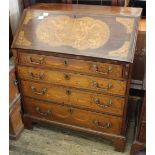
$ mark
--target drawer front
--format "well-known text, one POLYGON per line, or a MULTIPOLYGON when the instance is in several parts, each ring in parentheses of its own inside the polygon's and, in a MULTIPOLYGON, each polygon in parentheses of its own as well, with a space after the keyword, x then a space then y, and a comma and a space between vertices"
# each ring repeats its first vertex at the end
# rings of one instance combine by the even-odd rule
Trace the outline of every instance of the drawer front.
POLYGON ((91 129, 103 132, 111 133, 116 134, 120 134, 121 127, 122 123, 122 119, 119 117, 109 116, 111 115, 100 114, 83 110, 78 109, 76 108, 72 108, 68 106, 62 106, 48 102, 49 103, 33 99, 28 98, 24 98, 24 104, 25 112, 26 112, 30 115, 45 119, 49 120, 54 121, 60 122, 68 124, 75 125, 91 129))
POLYGON ((15 75, 15 72, 13 71, 12 70, 9 74, 9 101, 10 105, 11 103, 19 94, 17 83, 15 75))
POLYGON ((21 64, 37 66, 42 66, 51 68, 55 68, 69 70, 86 73, 96 74, 108 77, 119 78, 123 78, 123 65, 118 65, 106 63, 93 62, 89 61, 80 60, 64 58, 59 57, 40 55, 34 54, 20 53, 19 51, 19 63, 21 64))
POLYGON ((28 80, 33 80, 37 81, 44 82, 52 83, 66 86, 80 88, 85 89, 94 90, 102 92, 120 95, 125 95, 126 91, 126 81, 122 81, 116 80, 107 79, 96 77, 89 76, 78 74, 73 73, 63 72, 52 70, 46 70, 37 68, 29 67, 18 66, 18 74, 21 79, 28 80))
POLYGON ((123 115, 123 111, 125 102, 125 99, 124 98, 116 97, 105 95, 98 93, 92 93, 78 90, 74 89, 71 89, 63 87, 45 84, 39 84, 34 82, 22 81, 21 83, 24 96, 32 97, 38 99, 64 104, 86 108, 97 111, 102 112, 110 113, 118 115, 123 115))

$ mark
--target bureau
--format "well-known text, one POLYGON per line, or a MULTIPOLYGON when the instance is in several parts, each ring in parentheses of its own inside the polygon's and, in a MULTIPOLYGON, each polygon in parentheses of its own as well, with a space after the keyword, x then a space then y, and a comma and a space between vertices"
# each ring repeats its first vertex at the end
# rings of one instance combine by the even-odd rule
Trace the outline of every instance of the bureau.
POLYGON ((61 4, 38 4, 24 11, 21 21, 12 45, 12 50, 16 59, 16 67, 20 88, 22 95, 22 103, 24 111, 23 116, 25 127, 31 129, 33 122, 42 123, 49 123, 60 126, 104 137, 112 141, 117 151, 123 151, 125 146, 126 138, 127 119, 128 95, 130 84, 132 65, 136 41, 138 22, 141 12, 141 8, 126 8, 116 7, 94 6, 81 5, 61 4))

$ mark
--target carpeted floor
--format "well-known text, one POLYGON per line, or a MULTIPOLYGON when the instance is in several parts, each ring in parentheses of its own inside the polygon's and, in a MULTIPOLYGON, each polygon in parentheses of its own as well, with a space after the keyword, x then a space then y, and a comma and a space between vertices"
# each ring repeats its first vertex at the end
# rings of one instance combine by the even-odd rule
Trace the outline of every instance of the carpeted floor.
POLYGON ((124 153, 116 152, 111 144, 111 142, 104 139, 102 139, 98 137, 86 134, 83 134, 71 131, 72 130, 62 129, 57 127, 46 125, 34 125, 34 129, 33 130, 29 130, 25 129, 18 140, 17 141, 11 140, 10 141, 10 155, 129 155, 131 145, 133 138, 133 126, 134 122, 131 122, 130 125, 128 132, 127 144, 124 153))

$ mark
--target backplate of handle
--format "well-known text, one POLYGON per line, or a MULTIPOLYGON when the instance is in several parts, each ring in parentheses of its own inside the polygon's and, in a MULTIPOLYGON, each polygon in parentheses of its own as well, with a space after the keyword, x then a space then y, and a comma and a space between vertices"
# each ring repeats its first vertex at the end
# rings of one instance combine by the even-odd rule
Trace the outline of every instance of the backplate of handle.
POLYGON ((112 127, 112 126, 111 122, 107 122, 102 125, 99 121, 100 120, 94 120, 93 123, 95 126, 103 129, 107 129, 112 127))
POLYGON ((39 65, 37 64, 43 64, 44 62, 44 58, 43 57, 37 58, 39 59, 34 59, 31 57, 29 57, 30 63, 35 64, 39 65))
POLYGON ((35 107, 35 111, 41 115, 46 116, 48 116, 52 114, 50 110, 44 111, 46 112, 41 112, 40 108, 41 107, 37 106, 35 107))
POLYGON ((106 87, 100 87, 98 83, 95 81, 93 81, 93 86, 97 89, 101 90, 102 91, 108 91, 111 87, 112 89, 113 84, 112 86, 112 83, 108 83, 106 87))
POLYGON ((99 68, 97 64, 93 64, 92 66, 94 71, 97 73, 104 74, 104 75, 108 75, 112 70, 112 66, 108 66, 107 70, 103 72, 98 70, 100 69, 99 68))
POLYGON ((37 89, 36 88, 32 86, 31 89, 34 94, 41 95, 45 95, 47 92, 47 88, 43 88, 41 91, 37 91, 37 89))
POLYGON ((112 100, 110 98, 109 101, 106 103, 101 103, 99 99, 97 98, 95 98, 94 101, 97 105, 103 108, 107 108, 111 106, 112 106, 112 100))
POLYGON ((32 79, 39 80, 43 80, 45 76, 44 73, 41 73, 37 75, 35 74, 30 70, 29 72, 28 72, 32 79))

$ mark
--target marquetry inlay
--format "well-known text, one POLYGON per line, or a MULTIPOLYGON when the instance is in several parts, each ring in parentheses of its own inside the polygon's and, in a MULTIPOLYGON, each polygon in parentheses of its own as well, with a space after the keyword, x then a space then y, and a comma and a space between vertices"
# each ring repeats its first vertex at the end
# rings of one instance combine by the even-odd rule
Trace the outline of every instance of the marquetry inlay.
POLYGON ((64 45, 65 46, 70 46, 77 49, 81 50, 90 49, 95 49, 100 47, 104 45, 108 40, 110 36, 110 30, 108 26, 105 22, 88 17, 77 18, 73 18, 68 16, 59 15, 61 16, 49 17, 48 17, 42 20, 41 21, 37 27, 36 31, 36 35, 39 40, 40 41, 49 45, 49 46, 56 47, 64 45))
POLYGON ((123 45, 121 45, 123 46, 118 49, 110 52, 109 53, 108 55, 110 56, 119 57, 127 57, 128 56, 128 52, 130 44, 130 42, 129 41, 125 41, 123 45))
POLYGON ((23 24, 28 24, 29 21, 35 17, 36 17, 40 14, 38 12, 28 11, 25 16, 25 18, 23 24))
POLYGON ((17 39, 16 44, 22 46, 20 45, 26 46, 30 46, 31 44, 31 42, 25 38, 25 36, 24 31, 20 31, 17 39))
POLYGON ((116 21, 120 23, 124 26, 126 27, 127 33, 131 33, 133 31, 134 23, 134 19, 130 18, 128 18, 116 17, 116 21))

